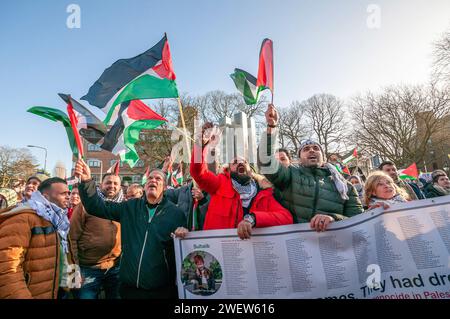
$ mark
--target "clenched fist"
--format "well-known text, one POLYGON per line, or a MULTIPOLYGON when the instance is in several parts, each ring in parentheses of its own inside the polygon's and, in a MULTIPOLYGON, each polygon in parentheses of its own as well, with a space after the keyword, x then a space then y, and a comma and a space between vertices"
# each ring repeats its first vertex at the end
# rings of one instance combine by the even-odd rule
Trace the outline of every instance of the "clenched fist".
POLYGON ((82 182, 83 182, 87 181, 91 179, 91 172, 89 166, 85 163, 83 159, 79 159, 76 164, 75 168, 75 172, 74 175, 80 178, 82 182))
POLYGON ((268 129, 274 128, 277 125, 278 121, 278 113, 274 105, 269 103, 267 111, 265 113, 266 122, 268 126, 268 129))

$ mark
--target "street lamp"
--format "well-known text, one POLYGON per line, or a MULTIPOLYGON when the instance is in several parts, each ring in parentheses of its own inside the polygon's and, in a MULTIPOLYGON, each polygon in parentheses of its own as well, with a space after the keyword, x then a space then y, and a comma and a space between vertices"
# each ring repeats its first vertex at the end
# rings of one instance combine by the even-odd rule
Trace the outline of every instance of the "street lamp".
POLYGON ((45 156, 44 169, 44 173, 46 173, 46 169, 47 153, 47 149, 43 147, 32 145, 27 145, 27 147, 28 147, 32 148, 31 147, 43 149, 45 152, 45 156))

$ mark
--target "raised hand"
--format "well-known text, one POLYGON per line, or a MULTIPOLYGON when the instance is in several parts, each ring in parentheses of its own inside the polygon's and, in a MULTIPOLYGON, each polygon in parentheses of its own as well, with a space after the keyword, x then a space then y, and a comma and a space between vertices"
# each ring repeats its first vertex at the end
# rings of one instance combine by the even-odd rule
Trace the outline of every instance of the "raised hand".
POLYGON ((91 179, 91 172, 89 166, 85 163, 83 159, 80 158, 77 162, 75 168, 75 176, 76 176, 81 179, 82 182, 84 182, 91 179))
POLYGON ((278 113, 274 105, 269 103, 268 108, 265 113, 266 121, 268 127, 273 128, 277 125, 278 121, 278 113))

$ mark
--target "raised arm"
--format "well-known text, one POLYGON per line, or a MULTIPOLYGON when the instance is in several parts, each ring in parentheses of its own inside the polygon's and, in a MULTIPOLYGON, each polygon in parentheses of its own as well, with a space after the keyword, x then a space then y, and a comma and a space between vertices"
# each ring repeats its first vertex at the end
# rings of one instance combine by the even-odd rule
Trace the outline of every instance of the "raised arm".
POLYGON ((201 136, 197 136, 194 145, 190 166, 190 173, 192 177, 201 189, 205 191, 210 194, 214 194, 220 186, 220 178, 209 170, 205 159, 208 149, 206 146, 212 139, 216 137, 216 131, 212 123, 204 123, 206 124, 202 127, 201 136))
POLYGON ((264 174, 271 183, 273 183, 276 188, 282 189, 291 182, 291 170, 282 166, 275 157, 275 152, 278 147, 278 132, 277 128, 278 120, 278 114, 273 104, 269 104, 268 108, 265 114, 267 125, 267 131, 262 134, 258 150, 258 164, 260 169, 260 173, 264 174))
POLYGON ((80 158, 77 162, 75 170, 75 175, 81 177, 81 183, 79 187, 79 191, 81 200, 86 212, 97 217, 116 221, 120 223, 120 217, 121 211, 125 211, 128 202, 117 203, 113 202, 105 202, 98 196, 95 182, 91 178, 91 174, 90 169, 86 163, 80 158))

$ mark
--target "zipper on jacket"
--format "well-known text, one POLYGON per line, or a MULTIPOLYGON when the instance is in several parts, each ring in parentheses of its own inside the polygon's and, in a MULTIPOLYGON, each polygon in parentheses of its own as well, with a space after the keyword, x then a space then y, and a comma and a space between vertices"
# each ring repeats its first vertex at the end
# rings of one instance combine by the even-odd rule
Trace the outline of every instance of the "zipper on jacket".
POLYGON ((319 183, 317 175, 315 173, 317 172, 314 172, 315 188, 315 194, 313 206, 312 216, 314 216, 316 213, 316 209, 318 200, 319 190, 319 183))
POLYGON ((158 212, 159 204, 158 207, 156 209, 155 214, 150 218, 149 216, 149 218, 145 235, 142 249, 138 267, 138 271, 137 278, 136 287, 139 288, 139 283, 141 267, 143 256, 146 244, 148 233, 148 229, 153 219, 153 218, 158 212))
POLYGON ((142 260, 144 251, 146 244, 147 237, 148 233, 148 226, 146 231, 143 245, 139 262, 137 278, 136 287, 139 288, 139 283, 141 267, 142 260))
MULTIPOLYGON (((58 234, 55 228, 56 244, 56 262, 54 274, 53 278, 52 291, 52 299, 55 299, 54 293, 55 291, 55 286, 56 278, 58 271, 58 266, 60 250, 60 246, 58 234)), ((60 279, 58 277, 58 283, 60 279)))
POLYGON ((163 249, 163 253, 166 266, 166 267, 170 278, 170 271, 168 262, 166 254, 166 251, 164 247, 163 249))

